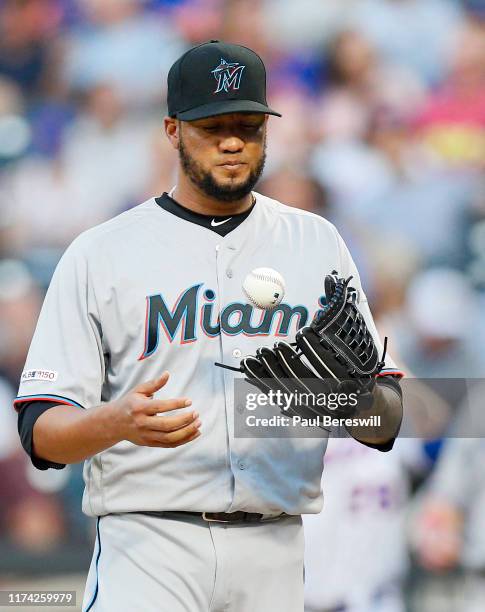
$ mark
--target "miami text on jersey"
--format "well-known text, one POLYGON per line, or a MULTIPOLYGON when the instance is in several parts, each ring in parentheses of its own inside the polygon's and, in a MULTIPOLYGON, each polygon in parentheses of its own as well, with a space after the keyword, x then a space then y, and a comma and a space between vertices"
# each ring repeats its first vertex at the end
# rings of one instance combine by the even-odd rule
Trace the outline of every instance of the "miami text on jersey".
MULTIPOLYGON (((264 311, 257 309, 250 304, 241 302, 234 302, 227 305, 222 309, 219 317, 215 291, 211 289, 202 290, 203 283, 190 287, 181 293, 171 309, 161 294, 146 296, 145 338, 144 349, 138 360, 143 360, 155 352, 159 344, 161 334, 164 334, 170 343, 177 341, 184 344, 196 341, 199 329, 207 336, 213 338, 221 334, 234 335, 243 334, 249 336, 287 336, 306 324, 309 318, 309 311, 305 305, 292 306, 283 302, 276 309, 264 311)), ((320 296, 316 310, 324 306, 325 296, 320 296)))

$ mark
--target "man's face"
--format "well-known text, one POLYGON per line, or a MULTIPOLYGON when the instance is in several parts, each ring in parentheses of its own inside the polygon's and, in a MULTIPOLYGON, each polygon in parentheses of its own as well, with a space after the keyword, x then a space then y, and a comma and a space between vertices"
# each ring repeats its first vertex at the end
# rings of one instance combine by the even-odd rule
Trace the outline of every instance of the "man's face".
POLYGON ((220 200, 230 202, 238 200, 249 194, 262 174, 265 161, 266 131, 267 117, 262 114, 254 114, 234 113, 187 122, 179 122, 179 154, 182 167, 184 172, 196 187, 206 194, 220 200))

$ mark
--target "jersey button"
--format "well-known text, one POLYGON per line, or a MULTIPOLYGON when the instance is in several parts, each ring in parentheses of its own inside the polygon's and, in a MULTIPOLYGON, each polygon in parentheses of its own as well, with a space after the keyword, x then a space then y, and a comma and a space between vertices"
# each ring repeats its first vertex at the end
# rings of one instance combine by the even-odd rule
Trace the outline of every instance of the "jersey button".
POLYGON ((228 278, 232 278, 233 277, 233 273, 232 269, 227 269, 226 274, 226 275, 228 278))
POLYGON ((240 470, 245 470, 247 468, 247 464, 244 461, 240 460, 238 462, 238 466, 240 470))
POLYGON ((237 348, 233 350, 232 354, 234 358, 239 359, 242 355, 242 351, 239 349, 237 348))

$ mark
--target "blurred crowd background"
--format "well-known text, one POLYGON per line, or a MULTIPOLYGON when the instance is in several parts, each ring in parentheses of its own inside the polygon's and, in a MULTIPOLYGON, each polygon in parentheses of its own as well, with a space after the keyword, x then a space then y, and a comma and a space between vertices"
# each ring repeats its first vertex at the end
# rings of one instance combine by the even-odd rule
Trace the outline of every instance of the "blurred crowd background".
MULTIPOLYGON (((291 205, 321 214, 336 224, 353 252, 381 334, 389 336, 393 357, 412 379, 476 379, 475 397, 484 396, 485 350, 485 0, 0 0, 0 551, 0 586, 21 576, 86 572, 91 554, 92 524, 79 512, 82 483, 80 465, 41 473, 33 468, 19 446, 15 414, 11 405, 46 287, 62 251, 78 233, 174 186, 175 157, 162 131, 167 73, 172 62, 189 46, 214 38, 240 43, 258 51, 268 66, 270 104, 284 116, 270 119, 267 167, 257 190, 291 205)), ((426 390, 440 403, 440 417, 430 425, 416 424, 417 434, 384 457, 355 448, 350 441, 331 441, 324 484, 328 508, 309 523, 312 536, 309 605, 310 610, 395 611, 439 612, 485 610, 485 498, 483 440, 450 436, 460 417, 460 394, 443 393, 439 384, 426 390), (340 516, 340 539, 330 539, 340 516), (335 588, 328 590, 329 568, 335 588)))

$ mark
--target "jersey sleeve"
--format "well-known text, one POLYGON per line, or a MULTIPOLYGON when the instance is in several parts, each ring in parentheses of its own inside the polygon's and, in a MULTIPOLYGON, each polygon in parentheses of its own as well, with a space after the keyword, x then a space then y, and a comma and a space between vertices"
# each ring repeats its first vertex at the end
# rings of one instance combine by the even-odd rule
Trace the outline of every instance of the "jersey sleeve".
MULTIPOLYGON (((363 290, 359 273, 348 248, 340 234, 336 231, 337 238, 340 257, 341 267, 338 271, 339 276, 347 277, 352 276, 352 280, 350 283, 358 292, 358 307, 363 316, 367 326, 372 335, 380 356, 384 351, 384 346, 381 340, 371 313, 367 298, 363 290)), ((395 376, 400 378, 405 375, 396 365, 389 353, 386 351, 385 361, 385 365, 379 376, 395 376)))
POLYGON ((427 484, 427 488, 435 495, 467 511, 483 477, 482 467, 479 460, 483 457, 479 447, 483 447, 483 441, 479 438, 447 438, 444 444, 436 466, 427 484))
POLYGON ((88 258, 75 242, 67 250, 56 268, 43 304, 21 378, 18 395, 13 404, 18 409, 21 403, 35 401, 47 401, 87 408, 99 405, 104 377, 104 355, 101 331, 101 324, 93 287, 90 281, 88 258))

